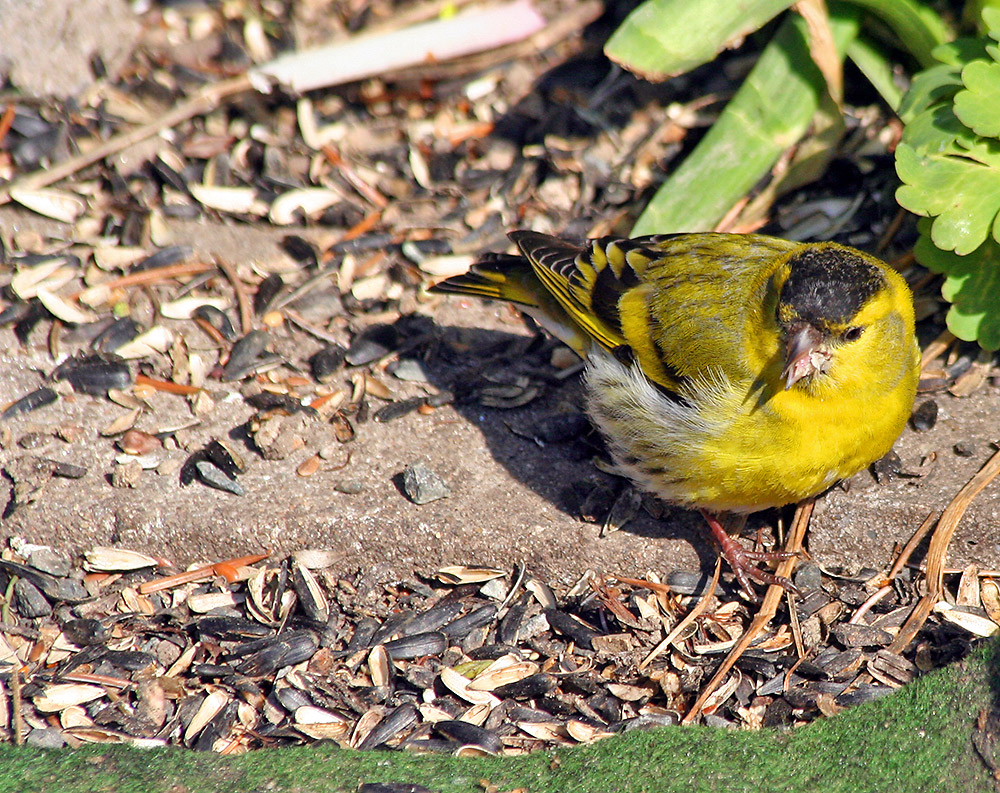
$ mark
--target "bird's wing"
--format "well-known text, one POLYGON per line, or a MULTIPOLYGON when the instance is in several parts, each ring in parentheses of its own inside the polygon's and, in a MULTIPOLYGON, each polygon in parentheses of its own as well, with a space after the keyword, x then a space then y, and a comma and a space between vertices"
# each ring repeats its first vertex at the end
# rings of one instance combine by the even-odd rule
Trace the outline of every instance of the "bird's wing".
POLYGON ((767 237, 708 234, 656 235, 632 239, 606 238, 590 240, 584 248, 537 232, 520 231, 510 235, 532 265, 536 276, 567 314, 590 338, 622 359, 624 353, 638 361, 648 378, 674 391, 685 377, 715 370, 731 377, 747 377, 748 346, 760 341, 752 335, 775 337, 764 339, 769 345, 777 344, 773 318, 762 313, 768 279, 779 259, 797 244, 767 237))

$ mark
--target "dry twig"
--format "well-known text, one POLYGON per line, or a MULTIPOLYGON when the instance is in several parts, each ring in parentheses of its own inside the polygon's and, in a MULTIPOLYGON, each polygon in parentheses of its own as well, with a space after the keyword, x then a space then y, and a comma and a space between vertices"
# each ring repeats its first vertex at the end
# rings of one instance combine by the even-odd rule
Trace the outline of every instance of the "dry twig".
POLYGON ((944 510, 931 538, 927 554, 926 567, 927 594, 923 596, 909 616, 889 648, 891 652, 898 653, 907 647, 921 629, 934 606, 941 598, 943 591, 944 559, 949 544, 964 514, 977 495, 1000 474, 1000 452, 998 450, 956 495, 944 510))
MULTIPOLYGON (((776 613, 778 605, 785 590, 779 585, 771 585, 768 589, 758 612, 751 624, 724 660, 683 719, 682 723, 690 724, 700 715, 706 703, 725 678, 737 661, 760 633, 764 630, 776 613)), ((804 535, 812 513, 814 502, 809 501, 802 504, 797 508, 791 531, 785 549, 792 552, 801 552, 804 535)), ((790 577, 797 561, 797 556, 780 561, 776 573, 779 577, 790 577)))

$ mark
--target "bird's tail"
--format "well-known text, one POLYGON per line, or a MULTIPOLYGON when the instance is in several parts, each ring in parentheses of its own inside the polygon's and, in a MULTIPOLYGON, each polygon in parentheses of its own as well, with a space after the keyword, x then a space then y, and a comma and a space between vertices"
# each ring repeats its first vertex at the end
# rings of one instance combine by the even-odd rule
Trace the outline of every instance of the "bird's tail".
POLYGON ((582 357, 586 357, 591 341, 542 283, 528 260, 520 256, 494 253, 486 255, 472 266, 467 273, 449 278, 431 287, 430 292, 458 294, 507 301, 517 305, 530 315, 544 328, 573 349, 582 357))

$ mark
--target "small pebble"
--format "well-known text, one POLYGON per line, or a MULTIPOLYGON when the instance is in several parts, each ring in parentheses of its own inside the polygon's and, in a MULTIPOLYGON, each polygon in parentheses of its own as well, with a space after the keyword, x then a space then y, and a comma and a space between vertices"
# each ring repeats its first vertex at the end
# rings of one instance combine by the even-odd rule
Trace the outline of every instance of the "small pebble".
POLYGON ((13 590, 13 604, 17 613, 24 617, 31 618, 47 617, 52 611, 52 606, 42 593, 35 585, 23 578, 18 578, 15 583, 13 590))
POLYGON ((425 401, 428 406, 434 408, 440 407, 444 405, 449 404, 454 401, 454 394, 450 391, 446 390, 442 390, 427 397, 425 401))
POLYGON ((358 481, 343 481, 334 483, 333 488, 336 492, 346 494, 358 494, 364 490, 364 485, 358 481))
POLYGON ((902 468, 902 462, 900 457, 893 449, 870 466, 871 471, 876 480, 880 484, 884 484, 891 481, 898 475, 902 468))
POLYGON ((359 366, 369 363, 385 356, 393 350, 398 341, 398 333, 394 327, 387 325, 377 325, 366 329, 353 340, 346 355, 346 361, 353 366, 359 366))
POLYGON ((235 480, 226 475, 223 471, 211 462, 207 460, 203 460, 196 463, 195 466, 199 479, 205 484, 216 489, 232 493, 236 495, 241 496, 245 494, 244 488, 235 480))
POLYGON ((39 748, 48 749, 56 749, 61 748, 66 745, 64 740, 61 735, 59 730, 52 728, 40 728, 31 730, 28 734, 26 740, 27 745, 39 748))
POLYGON ((127 463, 116 465, 112 473, 111 483, 113 487, 120 488, 134 488, 138 486, 143 470, 142 464, 135 460, 132 460, 127 463))
POLYGON ((388 371, 396 378, 403 381, 411 382, 424 383, 428 382, 428 377, 420 361, 407 358, 401 358, 394 365, 389 367, 388 371))
POLYGON ((30 553, 28 563, 31 567, 54 576, 65 577, 71 573, 72 562, 69 556, 49 548, 39 548, 30 553))
POLYGON ((172 476, 177 473, 183 464, 182 460, 172 458, 172 459, 163 460, 157 467, 157 473, 162 476, 172 476))
POLYGON ((822 580, 822 574, 818 565, 810 562, 805 562, 798 566, 793 576, 793 581, 796 586, 803 591, 818 590, 821 588, 822 580))
POLYGON ((974 444, 966 441, 960 441, 953 446, 953 450, 955 454, 961 457, 971 457, 975 455, 976 450, 974 444))
POLYGON ((672 592, 684 595, 688 595, 700 593, 706 590, 710 582, 711 578, 701 573, 684 570, 675 570, 668 574, 666 582, 672 592))
POLYGON ((406 494, 415 504, 421 505, 450 496, 451 490, 439 476, 422 463, 418 462, 407 466, 403 473, 403 488, 406 494))
POLYGON ((30 432, 21 436, 18 440, 18 444, 21 448, 28 449, 36 449, 46 445, 53 440, 50 434, 42 432, 30 432))
POLYGON ((936 423, 938 412, 938 404, 932 400, 927 400, 919 405, 914 411, 911 417, 911 423, 915 431, 924 432, 933 428, 936 423))

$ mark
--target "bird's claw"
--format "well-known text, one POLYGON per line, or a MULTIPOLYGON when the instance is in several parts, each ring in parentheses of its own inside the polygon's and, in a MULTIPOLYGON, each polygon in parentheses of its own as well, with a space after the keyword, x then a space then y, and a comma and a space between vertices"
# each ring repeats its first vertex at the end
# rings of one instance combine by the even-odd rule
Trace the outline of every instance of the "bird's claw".
POLYGON ((777 585, 792 593, 801 594, 799 590, 789 578, 776 575, 760 568, 758 564, 762 562, 776 562, 799 556, 798 552, 784 551, 769 552, 748 550, 729 534, 714 515, 702 511, 723 556, 731 566, 739 585, 752 602, 759 602, 760 598, 754 591, 750 583, 751 579, 763 585, 777 585))

